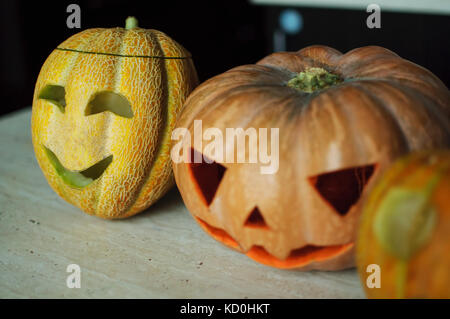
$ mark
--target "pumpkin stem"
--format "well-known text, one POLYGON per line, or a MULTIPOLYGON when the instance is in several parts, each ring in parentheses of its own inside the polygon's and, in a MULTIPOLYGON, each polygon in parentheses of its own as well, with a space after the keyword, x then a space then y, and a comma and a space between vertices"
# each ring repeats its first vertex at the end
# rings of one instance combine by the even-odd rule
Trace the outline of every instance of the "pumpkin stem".
POLYGON ((126 24, 125 28, 128 30, 139 27, 138 26, 138 21, 135 17, 131 16, 129 16, 126 20, 126 24))
POLYGON ((331 73, 322 68, 312 67, 307 69, 304 71, 299 73, 287 83, 288 86, 295 89, 306 92, 311 93, 315 91, 324 89, 331 86, 342 82, 342 79, 337 75, 331 73))

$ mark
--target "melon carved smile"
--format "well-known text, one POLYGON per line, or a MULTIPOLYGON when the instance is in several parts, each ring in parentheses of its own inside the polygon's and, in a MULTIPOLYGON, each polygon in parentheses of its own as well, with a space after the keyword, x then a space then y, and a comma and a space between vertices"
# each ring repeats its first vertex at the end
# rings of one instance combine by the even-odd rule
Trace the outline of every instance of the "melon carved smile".
POLYGON ((89 167, 81 171, 70 170, 64 167, 61 163, 57 157, 50 149, 45 146, 42 146, 51 164, 55 168, 56 172, 67 185, 77 188, 82 188, 87 186, 100 177, 110 164, 113 159, 113 154, 103 159, 89 167))

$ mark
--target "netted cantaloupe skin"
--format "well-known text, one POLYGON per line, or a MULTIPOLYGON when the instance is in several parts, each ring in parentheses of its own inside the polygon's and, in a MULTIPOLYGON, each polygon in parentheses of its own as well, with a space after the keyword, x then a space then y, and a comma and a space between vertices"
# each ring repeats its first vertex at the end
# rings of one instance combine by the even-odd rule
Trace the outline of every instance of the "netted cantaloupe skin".
POLYGON ((83 31, 69 38, 50 54, 40 72, 35 89, 32 114, 32 139, 37 160, 49 184, 62 198, 90 214, 109 219, 131 216, 147 208, 158 199, 174 184, 170 156, 170 136, 179 112, 185 99, 198 83, 196 72, 189 52, 176 42, 160 31, 137 28, 130 29, 116 28, 110 29, 96 28, 83 31), (64 167, 74 171, 80 171, 113 154, 113 160, 100 177, 85 187, 81 188, 72 187, 64 182, 49 161, 44 146, 53 152, 64 167), (133 118, 127 118, 108 112, 90 115, 85 114, 86 106, 95 94, 102 91, 112 91, 127 98, 133 112, 133 118), (64 87, 66 104, 64 113, 47 100, 39 98, 39 93, 48 84, 64 87))

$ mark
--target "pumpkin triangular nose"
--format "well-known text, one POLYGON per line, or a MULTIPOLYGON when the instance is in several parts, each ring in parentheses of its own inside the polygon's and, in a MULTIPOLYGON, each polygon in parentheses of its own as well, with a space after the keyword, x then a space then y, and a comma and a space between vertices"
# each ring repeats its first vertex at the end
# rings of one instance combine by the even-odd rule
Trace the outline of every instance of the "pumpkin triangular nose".
POLYGON ((244 224, 244 226, 250 227, 261 228, 268 228, 264 218, 258 208, 259 207, 255 207, 250 214, 244 224))
POLYGON ((355 167, 322 174, 310 177, 310 180, 312 184, 322 197, 326 201, 341 215, 346 215, 350 209, 359 199, 368 181, 373 174, 375 169, 375 164, 370 165, 355 167))

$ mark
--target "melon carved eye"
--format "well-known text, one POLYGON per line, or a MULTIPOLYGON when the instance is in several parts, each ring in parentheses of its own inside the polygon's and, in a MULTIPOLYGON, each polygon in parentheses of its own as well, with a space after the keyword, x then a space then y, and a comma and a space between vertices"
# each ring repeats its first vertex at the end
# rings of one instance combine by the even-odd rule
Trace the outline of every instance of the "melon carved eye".
POLYGON ((85 110, 85 115, 90 115, 99 113, 109 111, 117 115, 127 118, 133 118, 133 112, 130 104, 126 97, 117 93, 109 91, 102 91, 95 94, 91 100, 88 104, 85 110))
POLYGON ((46 85, 40 92, 38 96, 39 99, 44 99, 52 103, 58 107, 63 114, 65 111, 66 104, 65 97, 65 90, 63 86, 57 85, 46 85))
POLYGON ((359 199, 364 189, 375 170, 376 164, 359 166, 327 173, 320 174, 309 178, 310 182, 321 196, 329 205, 333 207, 336 212, 342 216, 346 215, 350 209, 359 199))

